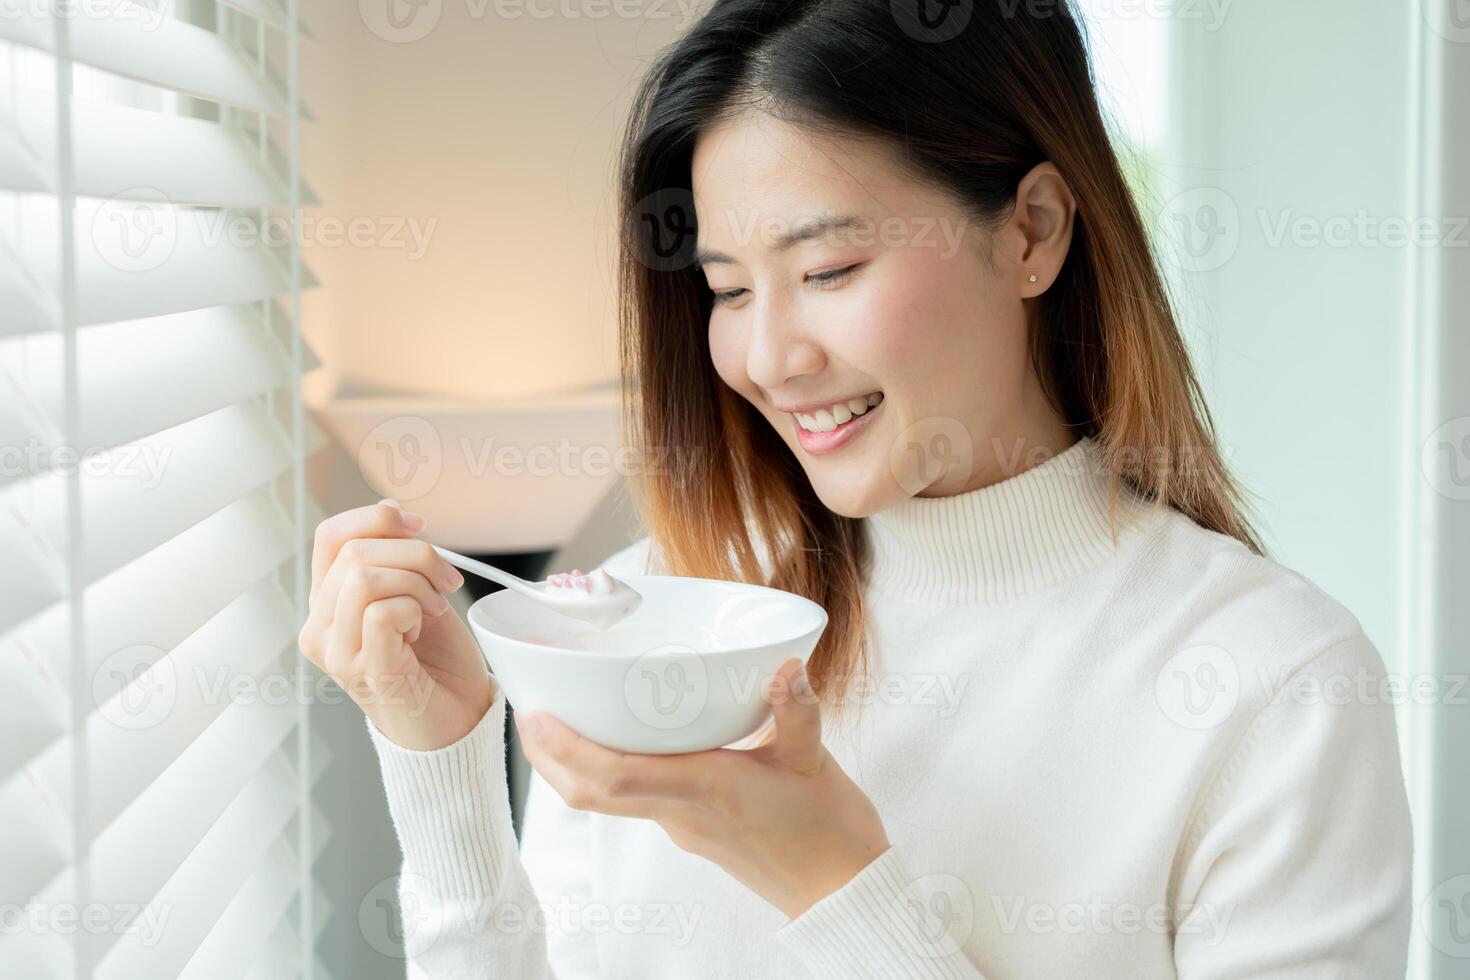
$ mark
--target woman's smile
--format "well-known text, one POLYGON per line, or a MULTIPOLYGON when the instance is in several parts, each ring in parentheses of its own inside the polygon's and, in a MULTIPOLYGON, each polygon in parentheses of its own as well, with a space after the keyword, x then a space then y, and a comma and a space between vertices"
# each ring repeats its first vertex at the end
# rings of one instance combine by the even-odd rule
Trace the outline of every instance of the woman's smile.
POLYGON ((861 398, 856 398, 819 409, 813 413, 801 412, 789 412, 798 442, 807 453, 814 455, 832 453, 846 445, 871 426, 873 417, 877 415, 883 404, 883 393, 879 391, 861 398))

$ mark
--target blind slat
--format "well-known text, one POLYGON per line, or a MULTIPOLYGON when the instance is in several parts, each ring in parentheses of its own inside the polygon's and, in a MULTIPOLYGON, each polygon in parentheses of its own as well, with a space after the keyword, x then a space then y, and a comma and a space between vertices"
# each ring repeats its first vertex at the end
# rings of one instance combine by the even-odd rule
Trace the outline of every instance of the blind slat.
MULTIPOLYGON (((217 121, 74 97, 72 104, 76 193, 94 198, 237 207, 284 207, 290 203, 289 188, 279 172, 267 166, 253 140, 229 125, 217 121)), ((24 191, 55 191, 46 177, 55 167, 26 165, 33 153, 45 154, 56 145, 54 95, 42 90, 23 90, 18 100, 17 131, 10 136, 15 149, 8 149, 5 130, 0 129, 0 188, 24 191)))
MULTIPOLYGON (((82 444, 90 448, 119 446, 197 418, 289 382, 290 374, 284 351, 260 323, 258 310, 241 307, 219 307, 91 327, 78 332, 77 347, 82 444)), ((0 343, 0 361, 19 365, 29 396, 48 418, 61 419, 63 409, 62 338, 48 334, 0 343)))
MULTIPOLYGON (((272 693, 260 690, 260 680, 286 643, 294 639, 293 614, 276 584, 267 578, 239 597, 213 619, 164 656, 147 647, 121 648, 94 677, 93 692, 100 703, 87 724, 94 772, 90 816, 95 834, 144 791, 233 701, 237 685, 260 704, 272 693)), ((60 743, 39 760, 37 767, 45 776, 64 775, 66 743, 60 743)))
POLYGON ((142 976, 177 976, 215 921, 285 829, 297 808, 295 775, 281 756, 275 756, 208 830, 183 866, 160 888, 148 907, 168 911, 168 921, 161 934, 145 940, 140 934, 123 935, 100 960, 95 975, 98 980, 129 980, 142 976))
MULTIPOLYGON (((100 774, 101 762, 92 769, 102 783, 98 788, 99 811, 94 814, 94 887, 97 895, 116 893, 135 902, 152 895, 149 881, 183 857, 224 805, 289 732, 294 721, 294 704, 262 702, 230 705, 215 717, 202 718, 202 731, 184 730, 179 757, 137 759, 121 777, 100 774), (224 757, 234 760, 228 767, 219 763, 224 757), (140 793, 130 806, 126 797, 140 793)), ((0 799, 16 811, 23 836, 7 837, 0 841, 0 902, 21 904, 42 890, 52 902, 65 887, 64 871, 69 857, 69 847, 47 847, 36 851, 31 835, 38 822, 71 816, 67 765, 71 748, 69 737, 49 748, 35 767, 24 768, 0 787, 0 799)), ((179 726, 200 725, 201 719, 187 716, 179 726)), ((179 731, 170 729, 153 740, 157 743, 179 731)))
MULTIPOLYGON (((243 55, 215 33, 168 16, 167 5, 154 11, 126 0, 91 0, 88 16, 68 19, 72 61, 208 100, 283 115, 286 105, 276 85, 260 77, 243 55)), ((17 4, 7 17, 0 17, 0 38, 48 52, 53 51, 54 38, 50 18, 36 4, 17 4)))
POLYGON ((291 905, 299 885, 298 858, 284 837, 277 841, 265 860, 230 902, 176 980, 235 980, 245 975, 253 960, 271 936, 291 905))
MULTIPOLYGON (((35 192, 53 190, 49 175, 53 170, 43 165, 36 155, 34 142, 28 144, 19 131, 10 125, 10 121, 0 117, 0 189, 35 192)), ((22 104, 21 111, 26 111, 26 107, 22 104)))
MULTIPOLYGON (((82 580, 89 583, 137 558, 253 490, 291 466, 291 453, 263 404, 253 401, 233 405, 127 445, 90 464, 92 471, 81 473, 82 495, 87 502, 83 530, 88 542, 82 580)), ((0 504, 12 499, 40 539, 33 551, 65 540, 65 503, 60 474, 50 474, 0 492, 0 504)), ((325 444, 319 430, 309 431, 308 455, 325 444)), ((0 513, 0 543, 15 523, 0 513)), ((42 571, 55 562, 36 556, 29 560, 42 571)))
MULTIPOLYGON (((299 288, 316 285, 290 238, 289 213, 316 200, 296 177, 299 121, 298 27, 282 0, 230 0, 182 7, 143 0, 100 0, 81 12, 45 4, 15 4, 0 20, 0 399, 0 864, 0 907, 20 910, 20 929, 0 929, 0 976, 174 977, 193 960, 199 975, 242 975, 284 924, 325 903, 308 872, 331 832, 310 797, 331 756, 313 735, 309 779, 295 772, 306 714, 296 685, 297 575, 305 547, 295 516, 321 518, 293 469, 327 442, 310 417, 299 435, 293 417, 300 362, 318 363, 299 343, 299 288), (24 924, 50 907, 133 909, 142 903, 141 928, 60 935, 24 924)), ((313 961, 307 945, 290 951, 277 976, 295 976, 313 961)))
POLYGON ((54 302, 41 293, 23 273, 18 259, 10 253, 2 236, 0 236, 0 336, 25 333, 54 328, 58 317, 58 311, 54 302))
MULTIPOLYGON (((76 207, 76 323, 82 327, 234 304, 259 302, 288 291, 287 259, 291 228, 281 216, 270 216, 262 226, 255 212, 188 207, 80 197, 76 207)), ((59 282, 56 203, 49 195, 18 195, 15 206, 26 235, 17 257, 33 283, 59 282)), ((33 314, 51 309, 50 301, 35 301, 37 290, 20 279, 0 288, 25 303, 27 292, 34 298, 24 308, 33 314)), ((28 321, 9 313, 4 332, 15 334, 51 329, 55 322, 44 315, 28 321)), ((313 288, 317 282, 303 265, 301 272, 303 288, 313 288)))
MULTIPOLYGON (((252 783, 259 781, 262 768, 278 764, 287 766, 280 751, 295 721, 293 705, 233 706, 146 794, 95 841, 97 894, 134 902, 151 901, 161 894, 167 880, 196 856, 200 844, 252 783), (228 768, 220 765, 220 756, 208 757, 211 751, 237 752, 228 768), (148 862, 137 861, 138 854, 148 854, 148 862)), ((296 797, 294 790, 286 795, 294 805, 296 797)), ((212 890, 205 884, 200 892, 212 890)))
MULTIPOLYGON (((261 488, 93 584, 84 594, 89 623, 86 639, 87 676, 95 676, 115 651, 140 646, 171 650, 259 580, 291 558, 293 535, 284 517, 261 488), (230 562, 215 562, 213 574, 199 574, 217 555, 231 555, 230 562), (167 587, 170 601, 161 605, 155 598, 167 587)), ((68 652, 66 605, 59 602, 0 638, 0 780, 8 776, 64 732, 68 715, 64 682, 68 652)))
MULTIPOLYGON (((288 833, 278 840, 267 859, 229 904, 179 976, 177 980, 239 980, 247 974, 279 930, 299 892, 300 858, 293 844, 292 835, 288 833)), ((330 831, 318 807, 312 806, 310 816, 313 826, 313 864, 324 849, 330 831)), ((316 888, 313 900, 318 924, 330 918, 330 905, 322 889, 316 888)), ((277 976, 290 975, 287 970, 277 976)))

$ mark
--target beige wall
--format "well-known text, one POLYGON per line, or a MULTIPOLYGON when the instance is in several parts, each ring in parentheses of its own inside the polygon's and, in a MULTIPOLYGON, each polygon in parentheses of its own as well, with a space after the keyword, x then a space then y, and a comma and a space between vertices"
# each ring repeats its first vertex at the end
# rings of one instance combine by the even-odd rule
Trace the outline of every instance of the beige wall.
POLYGON ((319 0, 305 5, 304 20, 320 41, 303 49, 303 97, 319 121, 303 129, 303 172, 323 204, 307 213, 307 261, 324 286, 307 295, 304 318, 308 341, 337 377, 370 388, 506 397, 557 390, 615 378, 613 162, 631 93, 650 56, 690 23, 679 3, 540 0, 319 0), (363 221, 369 246, 330 245, 328 221, 363 221))

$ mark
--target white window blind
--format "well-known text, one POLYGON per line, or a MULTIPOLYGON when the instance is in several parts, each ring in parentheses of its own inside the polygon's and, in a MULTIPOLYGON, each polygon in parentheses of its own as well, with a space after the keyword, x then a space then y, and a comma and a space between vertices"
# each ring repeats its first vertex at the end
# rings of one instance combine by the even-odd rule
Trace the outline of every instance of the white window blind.
POLYGON ((309 535, 322 516, 305 491, 304 460, 326 442, 300 404, 299 377, 316 364, 300 339, 300 291, 314 284, 301 263, 291 218, 313 200, 299 177, 299 39, 295 1, 0 0, 0 976, 9 978, 282 978, 327 975, 311 952, 330 911, 311 874, 328 832, 311 800, 329 758, 310 730, 308 679, 294 645, 309 583, 309 535))

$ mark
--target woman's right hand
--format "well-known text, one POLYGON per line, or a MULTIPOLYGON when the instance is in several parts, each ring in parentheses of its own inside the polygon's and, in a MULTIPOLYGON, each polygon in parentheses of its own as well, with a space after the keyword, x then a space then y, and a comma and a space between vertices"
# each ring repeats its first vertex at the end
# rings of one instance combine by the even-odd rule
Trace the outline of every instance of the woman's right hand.
POLYGON ((302 653, 350 694, 385 737, 406 748, 429 751, 453 744, 472 730, 492 704, 495 689, 479 647, 444 595, 463 585, 463 576, 417 536, 424 520, 387 500, 330 516, 317 527, 313 547, 310 613, 298 637, 302 653))

